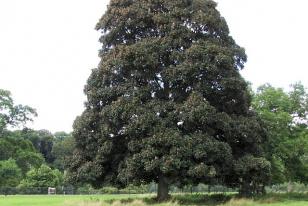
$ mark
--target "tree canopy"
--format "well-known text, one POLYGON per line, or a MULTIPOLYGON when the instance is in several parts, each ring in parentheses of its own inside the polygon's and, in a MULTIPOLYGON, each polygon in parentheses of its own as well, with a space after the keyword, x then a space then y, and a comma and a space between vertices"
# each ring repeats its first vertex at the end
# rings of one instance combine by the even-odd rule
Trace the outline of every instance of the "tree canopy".
POLYGON ((71 152, 72 154, 73 141, 70 135, 63 132, 60 132, 53 134, 46 130, 41 130, 37 131, 26 128, 19 130, 12 131, 12 128, 23 126, 34 117, 36 113, 34 109, 28 106, 19 105, 15 105, 10 92, 0 89, 0 188, 7 188, 21 186, 41 187, 56 186, 63 183, 62 174, 57 169, 53 170, 44 163, 46 162, 50 166, 61 169, 63 171, 66 167, 64 161, 71 152), (56 157, 58 161, 54 161, 56 157), (56 144, 55 148, 52 147, 56 144))
POLYGON ((32 118, 37 115, 35 109, 28 106, 20 105, 15 105, 12 97, 10 92, 2 89, 0 89, 0 161, 2 161, 2 165, 0 166, 3 171, 7 168, 11 170, 7 172, 12 174, 11 176, 2 176, 11 184, 1 183, 0 182, 0 186, 16 186, 24 175, 28 171, 32 168, 40 166, 44 161, 43 157, 37 153, 31 142, 23 137, 19 131, 10 131, 7 127, 12 128, 20 126, 24 126, 28 121, 32 121, 32 118), (11 178, 16 174, 16 178, 11 178))
POLYGON ((43 164, 39 168, 30 170, 26 175, 26 178, 22 180, 20 186, 23 187, 54 187, 59 186, 62 181, 62 177, 63 179, 61 172, 58 170, 57 169, 53 170, 49 167, 48 166, 43 164))
POLYGON ((308 94, 304 87, 301 83, 297 83, 291 86, 290 92, 285 92, 283 89, 274 87, 268 84, 260 87, 254 96, 253 106, 263 120, 267 129, 269 137, 265 144, 267 159, 271 161, 272 169, 272 184, 282 183, 288 181, 301 182, 307 184, 308 180, 308 164, 307 160, 308 152, 308 94))
POLYGON ((32 121, 32 118, 37 115, 35 110, 32 108, 28 106, 20 105, 15 105, 10 92, 2 89, 0 89, 0 133, 2 133, 4 129, 8 126, 15 127, 20 125, 24 125, 27 121, 32 121))
POLYGON ((0 186, 3 187, 14 187, 18 185, 22 177, 22 172, 21 170, 13 159, 11 159, 4 161, 0 161, 0 186))
POLYGON ((242 78, 239 72, 244 66, 246 55, 244 49, 237 45, 231 36, 225 20, 216 9, 216 3, 210 0, 175 0, 171 1, 161 0, 111 0, 107 10, 98 23, 96 29, 102 32, 100 53, 101 61, 98 67, 92 71, 84 91, 87 96, 86 109, 75 121, 73 135, 77 144, 71 167, 71 176, 74 181, 89 182, 96 186, 111 184, 121 186, 131 183, 139 184, 153 181, 158 182, 158 199, 165 199, 168 195, 168 185, 203 182, 217 182, 234 187, 240 187, 242 192, 255 193, 261 191, 268 178, 270 164, 262 156, 262 144, 266 138, 265 132, 254 112, 250 110, 251 99, 246 81, 242 78))

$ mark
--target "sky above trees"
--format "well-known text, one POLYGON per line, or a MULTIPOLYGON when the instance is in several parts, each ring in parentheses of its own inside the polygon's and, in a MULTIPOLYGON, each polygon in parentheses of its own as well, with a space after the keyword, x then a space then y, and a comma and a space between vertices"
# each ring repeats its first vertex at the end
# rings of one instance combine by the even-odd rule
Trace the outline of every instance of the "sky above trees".
MULTIPOLYGON (((100 34, 94 30, 95 25, 105 10, 109 0, 93 0, 89 1, 79 0, 47 0, 43 1, 37 0, 1 0, 0 5, 0 56, 0 88, 11 91, 16 102, 28 105, 37 109, 38 115, 31 127, 38 129, 47 129, 54 132, 62 130, 71 131, 71 125, 76 116, 80 114, 83 109, 83 102, 85 98, 83 94, 83 88, 92 68, 96 67, 99 61, 98 52, 100 45, 98 41, 100 34)), ((232 35, 239 45, 245 47, 248 58, 248 62, 242 73, 247 80, 253 83, 254 88, 264 83, 269 82, 275 86, 287 88, 288 85, 297 81, 302 81, 304 85, 308 86, 306 63, 306 49, 308 45, 306 22, 308 15, 305 10, 308 6, 308 2, 304 0, 273 0, 269 1, 263 0, 218 0, 218 8, 227 21, 232 35)))

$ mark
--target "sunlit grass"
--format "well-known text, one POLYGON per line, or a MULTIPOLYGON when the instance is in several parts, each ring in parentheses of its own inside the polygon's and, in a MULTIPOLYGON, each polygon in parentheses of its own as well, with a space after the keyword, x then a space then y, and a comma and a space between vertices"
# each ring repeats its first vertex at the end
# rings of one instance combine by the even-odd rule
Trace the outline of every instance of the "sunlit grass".
POLYGON ((214 206, 280 206, 308 206, 308 194, 270 194, 254 198, 255 199, 240 198, 233 194, 228 194, 224 195, 220 194, 213 194, 209 195, 201 194, 178 194, 173 196, 168 202, 160 203, 156 202, 153 195, 87 195, 65 196, 61 195, 53 196, 49 196, 45 195, 41 196, 0 196, 0 206, 125 206, 167 206, 207 205, 214 206))

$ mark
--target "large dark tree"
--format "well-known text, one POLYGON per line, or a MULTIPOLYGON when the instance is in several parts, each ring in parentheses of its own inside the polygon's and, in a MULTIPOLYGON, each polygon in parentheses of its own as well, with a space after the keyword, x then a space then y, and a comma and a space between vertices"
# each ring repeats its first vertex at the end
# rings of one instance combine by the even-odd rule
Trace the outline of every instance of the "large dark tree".
POLYGON ((246 57, 244 49, 238 46, 230 35, 227 24, 216 9, 216 3, 210 0, 111 0, 107 11, 100 20, 96 28, 102 32, 101 42, 103 46, 100 52, 101 61, 97 69, 93 70, 85 88, 87 99, 85 112, 75 120, 73 135, 77 144, 71 166, 71 176, 73 180, 89 182, 96 186, 107 184, 124 186, 128 183, 140 184, 154 181, 158 183, 158 199, 162 200, 168 198, 168 185, 173 184, 181 184, 202 182, 207 183, 214 182, 240 188, 242 192, 259 192, 267 180, 270 165, 262 156, 262 144, 266 136, 258 119, 250 109, 251 98, 245 81, 238 72, 244 67, 246 57))

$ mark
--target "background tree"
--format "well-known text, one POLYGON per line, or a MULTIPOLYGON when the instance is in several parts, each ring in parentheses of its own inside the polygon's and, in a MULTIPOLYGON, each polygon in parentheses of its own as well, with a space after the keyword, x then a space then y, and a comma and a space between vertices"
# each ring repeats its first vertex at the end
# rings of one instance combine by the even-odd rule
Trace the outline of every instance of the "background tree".
POLYGON ((76 147, 71 166, 71 176, 74 181, 89 182, 96 186, 110 184, 123 186, 129 183, 139 184, 154 181, 158 183, 158 199, 162 200, 168 198, 169 184, 182 184, 202 182, 207 183, 214 181, 234 187, 239 187, 242 193, 256 193, 262 190, 268 178, 269 164, 262 156, 262 144, 267 136, 254 112, 249 109, 251 101, 246 82, 239 73, 246 60, 244 49, 238 46, 229 34, 229 29, 224 19, 216 9, 216 3, 210 0, 175 0, 171 1, 161 0, 111 0, 107 11, 96 26, 102 33, 101 41, 103 45, 100 53, 101 61, 98 68, 93 70, 85 88, 87 99, 86 108, 82 115, 75 120, 73 133, 76 143, 76 147))
POLYGON ((24 125, 26 122, 31 121, 33 117, 37 115, 35 110, 32 108, 28 106, 19 105, 15 105, 10 92, 5 90, 0 89, 0 135, 7 126, 10 125, 11 127, 15 127, 20 125, 24 125))
POLYGON ((41 165, 41 167, 37 169, 33 169, 29 171, 26 175, 26 178, 21 181, 20 187, 56 187, 61 185, 63 180, 63 179, 62 175, 60 171, 56 169, 57 170, 52 170, 51 168, 46 165, 41 165))
POLYGON ((55 136, 56 140, 53 146, 52 150, 52 154, 55 159, 53 163, 53 166, 61 171, 64 171, 67 167, 68 164, 69 166, 69 159, 73 154, 73 152, 75 144, 74 139, 71 134, 67 134, 67 133, 62 132, 60 133, 56 133, 55 136))
POLYGON ((275 88, 268 84, 260 87, 254 97, 253 106, 265 123, 268 131, 269 137, 266 143, 266 148, 267 158, 271 161, 272 167, 272 184, 282 183, 288 181, 295 181, 305 183, 308 181, 308 165, 304 158, 308 156, 308 95, 304 87, 300 82, 293 85, 288 93, 280 88, 275 88))
POLYGON ((16 155, 16 161, 17 165, 21 168, 23 175, 24 175, 31 169, 40 167, 45 161, 41 154, 31 151, 21 151, 19 150, 16 155))
POLYGON ((29 140, 24 139, 24 137, 22 136, 20 131, 5 131, 2 138, 0 138, 0 160, 4 160, 13 159, 15 160, 15 162, 21 170, 23 175, 25 175, 31 168, 35 168, 39 167, 43 162, 44 164, 44 159, 41 154, 37 152, 32 144, 29 140))
MULTIPOLYGON (((60 133, 56 133, 55 136, 47 130, 42 130, 36 131, 25 128, 22 130, 11 131, 10 129, 19 126, 24 126, 28 121, 32 121, 32 119, 36 114, 35 110, 28 106, 19 105, 15 105, 10 93, 10 92, 0 89, 0 187, 15 187, 21 183, 21 187, 25 185, 35 187, 40 187, 57 186, 63 181, 61 172, 58 170, 54 170, 43 164, 45 161, 50 165, 52 165, 55 159, 52 153, 53 146, 56 141, 62 142, 57 146, 55 154, 60 158, 57 162, 61 163, 65 157, 61 155, 71 152, 71 146, 69 141, 68 134, 60 133), (60 154, 59 150, 67 150, 60 154)), ((62 169, 64 165, 60 165, 62 169)))
POLYGON ((68 138, 72 136, 71 133, 67 133, 63 131, 59 132, 57 132, 53 134, 55 139, 57 139, 55 140, 59 142, 63 141, 68 138))
POLYGON ((16 160, 10 159, 9 160, 1 161, 0 162, 0 186, 3 187, 13 187, 17 186, 22 178, 22 172, 20 168, 17 165, 15 161, 16 160))
POLYGON ((11 157, 13 156, 15 148, 14 149, 14 145, 10 144, 12 143, 6 140, 8 139, 0 138, 0 160, 7 160, 11 157))
POLYGON ((47 164, 48 164, 51 166, 55 158, 52 153, 52 149, 55 141, 56 140, 53 134, 47 130, 37 130, 39 131, 29 129, 25 129, 24 131, 23 129, 23 137, 31 141, 34 146, 38 152, 40 152, 43 156, 47 164))

